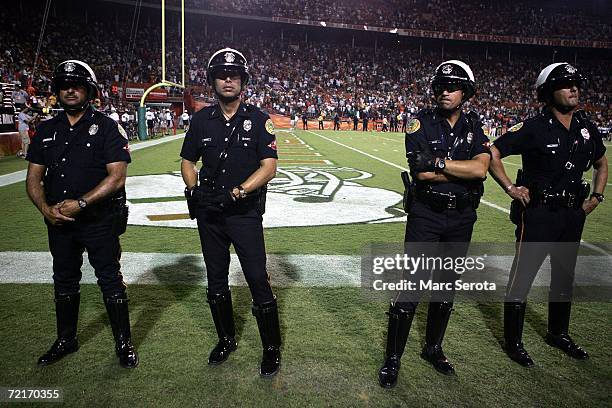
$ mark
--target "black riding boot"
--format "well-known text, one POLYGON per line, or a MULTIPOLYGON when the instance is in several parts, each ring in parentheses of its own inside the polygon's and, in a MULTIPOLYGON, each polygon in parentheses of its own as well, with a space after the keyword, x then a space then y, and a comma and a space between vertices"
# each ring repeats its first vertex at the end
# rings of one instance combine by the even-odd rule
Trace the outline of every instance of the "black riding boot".
POLYGON ((124 368, 134 368, 138 365, 139 361, 138 355, 133 346, 131 340, 131 334, 129 318, 128 301, 126 293, 120 293, 104 299, 104 301, 111 325, 116 346, 116 353, 119 358, 120 365, 124 368))
POLYGON ((446 375, 450 375, 454 374, 454 367, 445 356, 442 349, 442 343, 449 320, 453 304, 452 302, 430 302, 429 304, 426 333, 426 344, 421 353, 421 357, 432 364, 437 371, 446 375))
POLYGON ((260 375, 263 377, 272 377, 277 373, 280 367, 281 357, 280 347, 281 343, 280 327, 279 323, 278 310, 276 299, 272 301, 257 305, 253 303, 252 312, 256 319, 263 347, 263 354, 260 369, 260 375))
POLYGON ((214 294, 207 293, 207 302, 209 303, 212 316, 219 339, 218 343, 210 353, 208 361, 208 365, 218 365, 226 361, 230 353, 236 350, 237 346, 235 338, 235 327, 234 325, 231 292, 229 291, 224 293, 214 294))
POLYGON ((571 302, 549 302, 548 313, 548 332, 545 338, 546 343, 561 350, 571 357, 576 359, 583 360, 588 359, 588 353, 575 343, 568 334, 570 316, 571 312, 571 302))
POLYGON ((533 367, 534 363, 528 353, 524 348, 522 341, 523 326, 526 307, 526 303, 510 302, 506 302, 504 305, 504 327, 505 349, 506 353, 512 360, 525 367, 533 367))
POLYGON ((391 388, 396 385, 399 371, 401 365, 400 361, 405 348, 410 329, 414 315, 414 311, 406 311, 402 309, 397 305, 391 304, 389 310, 386 314, 389 316, 388 325, 385 361, 379 372, 379 384, 385 388, 391 388))
POLYGON ((80 293, 72 294, 60 294, 56 293, 55 300, 56 319, 57 331, 57 339, 48 351, 38 359, 38 365, 43 366, 51 364, 57 361, 66 355, 77 351, 79 347, 77 337, 77 328, 80 299, 80 293))

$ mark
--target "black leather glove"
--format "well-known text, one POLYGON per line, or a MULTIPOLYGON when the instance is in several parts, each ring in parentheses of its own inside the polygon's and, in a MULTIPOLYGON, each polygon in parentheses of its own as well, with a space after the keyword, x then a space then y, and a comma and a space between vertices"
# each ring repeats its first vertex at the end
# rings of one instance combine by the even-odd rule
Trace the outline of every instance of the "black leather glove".
POLYGON ((431 172, 435 171, 435 166, 436 158, 427 144, 418 139, 416 141, 417 146, 417 150, 413 152, 407 154, 408 163, 412 171, 416 173, 423 172, 431 172))
POLYGON ((436 160, 434 156, 425 152, 415 152, 410 154, 408 158, 408 162, 410 166, 411 170, 417 173, 422 172, 431 172, 435 171, 435 162, 436 160))

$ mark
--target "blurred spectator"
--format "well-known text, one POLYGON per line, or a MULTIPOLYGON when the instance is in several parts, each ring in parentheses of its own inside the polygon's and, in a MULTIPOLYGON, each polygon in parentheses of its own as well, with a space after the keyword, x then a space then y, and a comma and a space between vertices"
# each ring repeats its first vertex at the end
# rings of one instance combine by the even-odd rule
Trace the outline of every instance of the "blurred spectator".
POLYGON ((29 131, 30 127, 30 123, 34 120, 35 114, 31 116, 31 109, 27 106, 22 109, 18 115, 18 129, 21 140, 21 144, 22 148, 18 153, 18 157, 25 158, 27 154, 30 142, 29 131))
POLYGON ((20 111, 24 108, 28 101, 29 96, 27 92, 19 86, 16 86, 14 91, 13 92, 13 102, 15 106, 16 111, 20 111))

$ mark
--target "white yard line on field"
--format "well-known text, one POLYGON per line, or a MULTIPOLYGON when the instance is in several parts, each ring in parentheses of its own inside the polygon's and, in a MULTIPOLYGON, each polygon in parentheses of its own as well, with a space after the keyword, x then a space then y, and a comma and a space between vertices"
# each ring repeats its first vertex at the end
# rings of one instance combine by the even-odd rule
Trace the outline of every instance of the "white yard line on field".
MULTIPOLYGON (((361 283, 362 257, 358 255, 325 255, 315 254, 281 255, 272 254, 267 256, 267 269, 270 274, 273 286, 278 287, 359 287, 361 283)), ((143 284, 166 285, 183 284, 206 285, 206 277, 205 268, 201 254, 155 253, 142 253, 124 252, 121 259, 123 280, 128 284, 143 284)), ((49 252, 1 252, 0 257, 0 283, 35 283, 52 284, 52 258, 49 252)), ((604 257, 580 256, 580 264, 584 272, 576 276, 576 285, 587 285, 608 286, 612 285, 612 274, 600 272, 609 270, 609 260, 604 257)), ((486 264, 493 273, 487 276, 487 280, 501 286, 506 285, 513 260, 512 254, 504 256, 488 256, 486 264)), ((247 286, 237 256, 232 253, 229 274, 229 285, 234 286, 247 286)), ((92 267, 86 261, 82 268, 83 275, 81 284, 95 284, 97 280, 92 267)), ((537 275, 534 285, 546 286, 550 279, 550 263, 544 263, 541 272, 537 275)), ((372 278, 370 272, 367 277, 372 278)))

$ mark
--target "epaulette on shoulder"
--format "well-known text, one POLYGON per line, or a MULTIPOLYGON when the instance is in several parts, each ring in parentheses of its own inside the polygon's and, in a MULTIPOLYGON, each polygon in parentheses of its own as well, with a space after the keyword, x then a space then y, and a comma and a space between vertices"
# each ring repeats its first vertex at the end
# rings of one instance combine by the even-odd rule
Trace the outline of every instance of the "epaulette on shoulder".
POLYGON ((430 117, 434 116, 434 110, 430 108, 424 108, 417 113, 415 117, 418 118, 430 117))
POLYGON ((466 113, 466 118, 474 125, 478 125, 476 124, 480 123, 480 119, 478 113, 472 110, 470 110, 470 111, 466 113))
POLYGON ((216 105, 211 105, 204 107, 198 111, 193 113, 193 117, 198 116, 206 117, 207 118, 211 116, 215 111, 216 107, 216 105))

